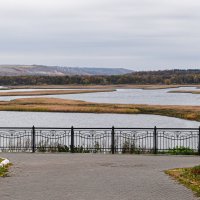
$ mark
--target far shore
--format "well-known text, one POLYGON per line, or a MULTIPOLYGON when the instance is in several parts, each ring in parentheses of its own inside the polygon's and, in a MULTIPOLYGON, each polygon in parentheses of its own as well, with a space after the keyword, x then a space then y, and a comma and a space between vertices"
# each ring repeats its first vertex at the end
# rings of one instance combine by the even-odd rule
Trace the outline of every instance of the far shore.
POLYGON ((190 120, 200 121, 200 106, 186 106, 164 105, 156 105, 122 104, 118 104, 98 103, 94 103, 82 101, 74 100, 68 100, 53 98, 25 98, 21 99, 17 99, 9 101, 0 101, 0 111, 18 111, 53 112, 65 112, 88 113, 101 113, 136 114, 152 114, 166 116, 173 117, 190 120))
POLYGON ((120 84, 116 85, 35 85, 17 86, 4 86, 7 87, 10 89, 112 89, 143 89, 147 90, 162 89, 166 89, 184 87, 199 87, 199 85, 188 85, 190 84, 184 85, 166 85, 152 84, 148 84, 144 85, 140 84, 132 85, 134 84, 120 84))

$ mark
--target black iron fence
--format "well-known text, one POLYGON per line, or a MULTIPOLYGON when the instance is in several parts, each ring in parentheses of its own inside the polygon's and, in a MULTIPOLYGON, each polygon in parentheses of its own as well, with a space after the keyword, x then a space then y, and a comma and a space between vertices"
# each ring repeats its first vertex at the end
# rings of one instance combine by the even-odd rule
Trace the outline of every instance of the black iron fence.
POLYGON ((111 154, 120 153, 152 153, 189 154, 200 154, 200 128, 156 128, 158 127, 150 128, 93 128, 39 128, 34 126, 31 128, 25 128, 15 127, 17 128, 3 127, 0 128, 0 152, 60 152, 83 153, 113 153, 111 154))

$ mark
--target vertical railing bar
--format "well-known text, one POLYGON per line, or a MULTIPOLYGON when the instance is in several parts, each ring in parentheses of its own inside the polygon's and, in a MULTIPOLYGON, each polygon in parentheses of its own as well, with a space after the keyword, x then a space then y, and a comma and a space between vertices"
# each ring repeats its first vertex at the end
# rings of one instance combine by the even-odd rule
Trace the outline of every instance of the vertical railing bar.
POLYGON ((157 154, 157 128, 155 125, 154 130, 153 138, 154 140, 154 154, 157 154))
POLYGON ((111 138, 111 151, 113 155, 115 152, 115 133, 114 126, 112 127, 111 138))
POLYGON ((70 150, 71 148, 71 153, 74 153, 74 127, 72 125, 71 130, 71 145, 70 150))
POLYGON ((200 128, 199 126, 198 137, 198 153, 200 156, 200 128))
POLYGON ((35 153, 35 126, 33 124, 32 131, 32 153, 35 153))

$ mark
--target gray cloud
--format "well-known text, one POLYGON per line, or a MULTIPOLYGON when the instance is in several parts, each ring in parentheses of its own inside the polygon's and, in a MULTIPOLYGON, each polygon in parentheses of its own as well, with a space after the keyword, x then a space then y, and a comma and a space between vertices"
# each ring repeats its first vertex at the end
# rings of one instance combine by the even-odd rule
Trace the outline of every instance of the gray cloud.
POLYGON ((0 63, 19 64, 37 64, 79 66, 114 67, 125 67, 137 70, 142 70, 168 68, 195 68, 200 66, 200 59, 199 55, 200 49, 200 30, 199 26, 200 14, 200 0, 139 0, 75 0, 71 1, 63 0, 36 0, 32 1, 28 0, 2 0, 0 7, 0 63))

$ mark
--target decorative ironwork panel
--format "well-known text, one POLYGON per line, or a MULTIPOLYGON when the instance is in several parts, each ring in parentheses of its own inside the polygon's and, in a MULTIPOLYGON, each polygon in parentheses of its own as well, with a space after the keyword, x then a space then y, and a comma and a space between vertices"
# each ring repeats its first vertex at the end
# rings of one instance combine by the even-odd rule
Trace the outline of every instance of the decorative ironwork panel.
POLYGON ((32 130, 30 129, 0 129, 0 152, 31 152, 32 148, 32 130))
POLYGON ((115 148, 116 152, 125 153, 143 153, 152 152, 153 148, 153 130, 149 129, 150 130, 144 130, 134 129, 126 130, 120 129, 122 130, 116 130, 115 133, 115 148))
POLYGON ((111 150, 111 130, 104 130, 86 129, 75 129, 74 132, 74 151, 77 152, 81 153, 83 152, 87 153, 91 152, 95 153, 102 152, 110 152, 111 150))
POLYGON ((199 139, 199 134, 198 130, 171 130, 159 129, 157 132, 157 141, 158 147, 157 147, 160 152, 163 151, 163 152, 178 149, 183 151, 185 150, 189 150, 189 149, 196 152, 198 151, 199 139))
POLYGON ((70 143, 71 133, 70 129, 37 129, 36 127, 35 134, 35 148, 37 152, 69 152, 70 150, 70 143))

